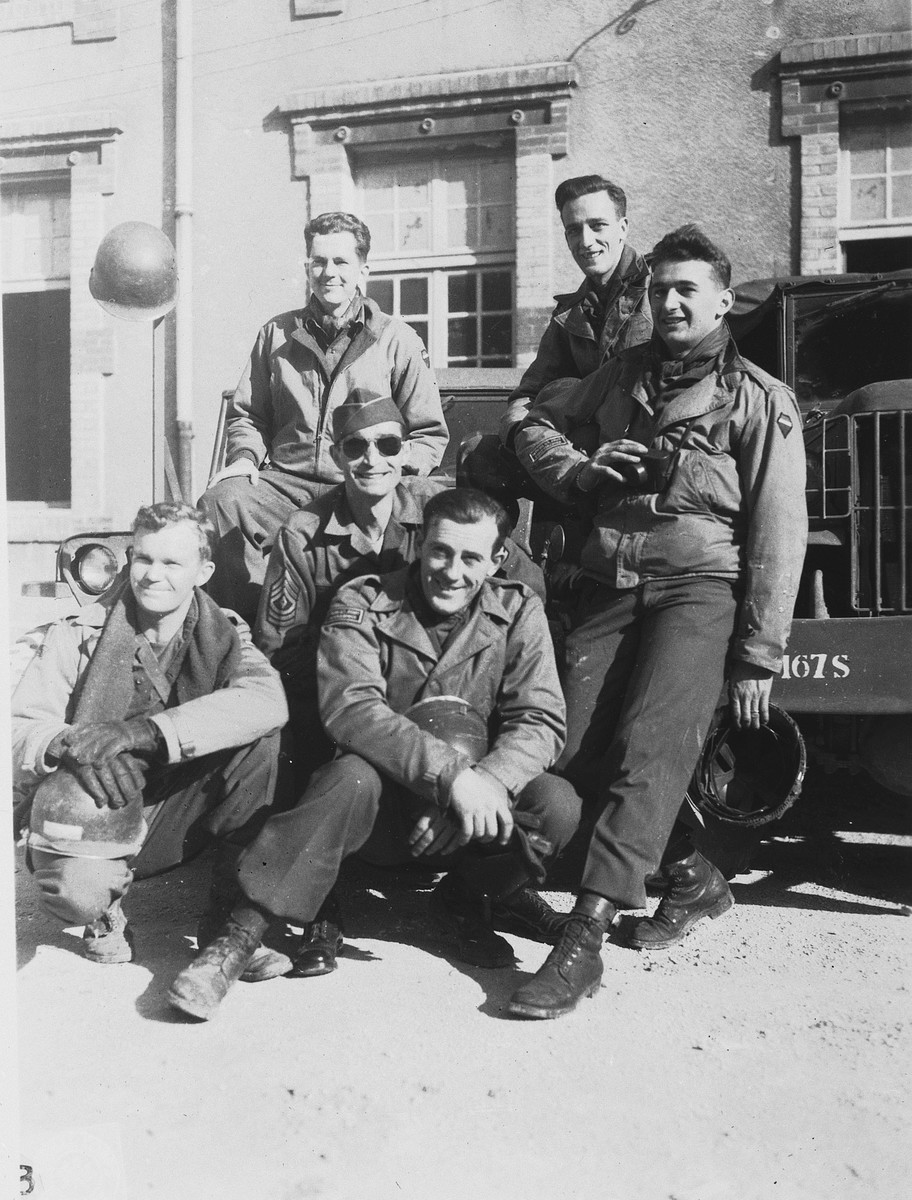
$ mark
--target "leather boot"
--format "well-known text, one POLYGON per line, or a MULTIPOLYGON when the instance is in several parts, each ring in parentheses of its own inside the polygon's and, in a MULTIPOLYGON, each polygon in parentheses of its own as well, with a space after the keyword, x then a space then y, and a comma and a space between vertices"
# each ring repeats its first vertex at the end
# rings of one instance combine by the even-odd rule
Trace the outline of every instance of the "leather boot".
POLYGON ((207 1020, 214 1016, 221 1002, 248 965, 268 924, 266 916, 252 908, 244 907, 238 909, 229 917, 218 934, 186 969, 177 976, 168 993, 169 1004, 183 1012, 202 1020, 207 1020))
POLYGON ((536 890, 529 886, 523 886, 510 894, 492 903, 491 908, 492 923, 494 928, 526 938, 554 945, 558 940, 571 914, 555 910, 536 890))
POLYGON ((695 850, 688 857, 673 863, 666 864, 663 872, 670 881, 670 885, 651 918, 642 918, 635 922, 628 937, 629 946, 640 949, 660 949, 667 948, 680 942, 695 924, 706 917, 714 919, 724 914, 734 905, 734 898, 723 875, 716 867, 695 850))
POLYGON ((535 1019, 552 1019, 571 1013, 583 997, 592 997, 599 989, 603 968, 600 951, 604 935, 616 912, 614 905, 608 900, 592 894, 582 896, 566 922, 559 941, 537 973, 513 994, 506 1009, 510 1015, 535 1019))
POLYGON ((97 963, 106 964, 116 964, 133 961, 133 940, 131 931, 118 899, 95 921, 85 927, 83 934, 83 953, 86 958, 97 963))
POLYGON ((298 948, 294 954, 291 975, 295 977, 313 977, 330 973, 336 969, 336 959, 343 946, 343 928, 340 908, 336 897, 331 893, 324 902, 315 920, 306 924, 298 948))
MULTIPOLYGON (((235 905, 243 902, 244 898, 236 882, 236 864, 239 852, 235 847, 219 846, 213 867, 207 906, 197 925, 197 950, 202 952, 218 934, 235 905)), ((291 958, 286 954, 259 943, 241 977, 244 982, 260 982, 288 974, 292 968, 291 958)))
POLYGON ((455 956, 464 962, 480 967, 493 969, 512 966, 516 960, 511 944, 494 932, 491 921, 491 907, 487 897, 472 895, 456 872, 451 872, 436 886, 429 899, 429 912, 439 933, 452 947, 455 956))

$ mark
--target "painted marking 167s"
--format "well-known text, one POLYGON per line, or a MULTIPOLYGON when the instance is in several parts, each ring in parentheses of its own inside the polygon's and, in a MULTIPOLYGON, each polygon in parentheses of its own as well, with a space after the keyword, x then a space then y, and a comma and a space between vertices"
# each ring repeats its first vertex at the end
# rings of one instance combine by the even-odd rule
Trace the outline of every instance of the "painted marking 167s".
POLYGON ((850 675, 851 670, 847 655, 839 654, 814 653, 813 654, 784 655, 782 678, 799 680, 806 679, 822 680, 829 679, 843 679, 850 675))

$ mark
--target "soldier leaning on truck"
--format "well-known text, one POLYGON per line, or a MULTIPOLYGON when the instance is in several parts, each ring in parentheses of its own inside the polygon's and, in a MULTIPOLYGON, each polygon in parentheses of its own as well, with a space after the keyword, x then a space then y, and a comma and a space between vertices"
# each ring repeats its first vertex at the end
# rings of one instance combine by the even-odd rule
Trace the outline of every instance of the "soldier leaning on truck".
POLYGON ((407 324, 387 315, 361 293, 369 271, 370 232, 362 221, 348 213, 323 213, 305 227, 311 297, 304 308, 276 316, 262 328, 227 412, 227 466, 215 475, 200 502, 215 524, 219 535, 215 573, 208 589, 216 602, 237 612, 251 624, 255 617, 267 559, 277 531, 296 510, 343 478, 331 454, 331 413, 356 387, 392 396, 402 414, 411 448, 408 472, 425 475, 440 463, 449 440, 438 390, 422 341, 407 324))
POLYGON ((509 506, 516 494, 534 497, 540 515, 551 515, 552 502, 532 481, 514 457, 514 439, 517 430, 544 386, 558 378, 584 378, 619 350, 649 339, 652 323, 647 297, 649 266, 644 257, 626 243, 628 227, 626 194, 620 186, 596 174, 567 179, 556 188, 555 199, 568 247, 584 278, 576 292, 555 296, 556 304, 534 359, 509 397, 498 435, 480 434, 466 440, 460 450, 459 481, 491 491, 509 506))
POLYGON ((567 642, 564 687, 568 708, 568 738, 557 768, 600 807, 573 916, 560 942, 536 976, 516 992, 508 1008, 514 1015, 537 1018, 559 1017, 597 989, 602 972, 601 943, 618 910, 645 908, 645 879, 661 862, 671 883, 654 917, 635 922, 629 942, 638 948, 671 946, 701 918, 719 916, 734 903, 723 876, 696 852, 677 814, 727 676, 733 721, 754 728, 768 719, 771 683, 781 669, 806 544, 805 459, 800 417, 792 391, 737 353, 724 318, 733 303, 728 258, 699 229, 686 225, 663 238, 653 250, 650 299, 655 328, 651 342, 626 351, 583 381, 557 381, 544 391, 517 436, 517 453, 538 484, 563 501, 589 504, 593 528, 582 550, 576 609, 567 642), (565 433, 589 419, 597 423, 600 444, 591 457, 575 447, 565 433))
MULTIPOLYGON (((170 869, 215 843, 213 892, 198 931, 200 948, 213 936, 224 906, 235 901, 234 863, 271 803, 277 773, 279 733, 288 716, 279 676, 252 643, 248 628, 201 591, 211 574, 214 530, 202 512, 187 505, 167 502, 140 509, 134 521, 129 574, 101 599, 53 625, 14 693, 12 719, 14 774, 27 800, 17 811, 18 823, 27 825, 27 863, 34 873, 43 907, 66 924, 86 923, 83 946, 86 957, 101 964, 129 961, 133 955, 132 936, 119 903, 134 881, 170 869)), ((256 945, 250 947, 258 979, 288 967, 288 960, 256 945)))
POLYGON ((652 323, 647 296, 650 269, 644 257, 626 243, 628 226, 626 194, 620 186, 596 174, 567 179, 556 188, 555 199, 568 248, 585 277, 575 292, 555 296, 556 305, 541 341, 535 358, 508 399, 508 409, 501 422, 500 436, 504 444, 512 449, 514 433, 545 385, 558 378, 584 378, 616 352, 649 339, 652 323))

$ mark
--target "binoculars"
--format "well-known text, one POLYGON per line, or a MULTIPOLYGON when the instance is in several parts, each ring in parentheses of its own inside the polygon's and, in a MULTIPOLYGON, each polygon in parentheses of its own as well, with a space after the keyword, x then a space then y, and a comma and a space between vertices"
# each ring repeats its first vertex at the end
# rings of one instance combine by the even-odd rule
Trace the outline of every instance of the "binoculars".
POLYGON ((625 483, 630 489, 646 493, 661 493, 666 489, 671 477, 676 451, 652 449, 647 451, 638 462, 618 465, 614 468, 622 475, 625 483))

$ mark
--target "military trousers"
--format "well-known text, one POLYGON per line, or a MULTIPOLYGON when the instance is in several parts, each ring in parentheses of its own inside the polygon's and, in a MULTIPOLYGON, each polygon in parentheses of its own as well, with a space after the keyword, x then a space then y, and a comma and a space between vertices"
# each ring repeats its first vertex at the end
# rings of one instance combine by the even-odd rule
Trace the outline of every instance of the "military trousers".
POLYGON ((675 822, 725 683, 726 661, 735 626, 738 604, 735 583, 711 576, 650 581, 631 589, 619 590, 593 580, 584 581, 574 622, 566 642, 564 686, 568 709, 568 739, 557 768, 596 809, 597 814, 582 879, 582 887, 608 898, 619 908, 633 909, 646 907, 644 880, 661 864, 672 834, 680 846, 684 830, 675 822))
MULTIPOLYGON (((365 860, 385 866, 417 861, 410 855, 407 837, 427 803, 382 776, 373 766, 356 754, 344 754, 316 771, 295 808, 274 814, 240 857, 238 877, 241 889, 250 900, 273 915, 297 923, 313 921, 335 882, 344 859, 358 851, 365 860)), ((470 891, 495 897, 506 895, 528 881, 543 882, 547 863, 568 843, 579 823, 580 801, 570 783, 554 775, 541 774, 522 791, 513 805, 516 822, 534 833, 530 838, 516 832, 508 845, 473 842, 453 854, 421 857, 420 861, 444 870, 458 869, 470 891)))
POLYGON ((125 896, 134 880, 159 874, 191 859, 211 844, 239 848, 252 841, 266 818, 273 796, 277 775, 279 736, 276 732, 240 748, 216 752, 185 763, 157 768, 151 773, 144 791, 144 815, 148 830, 138 853, 132 858, 85 857, 30 847, 27 860, 35 876, 43 908, 66 924, 88 924, 98 919, 114 901, 125 896))

